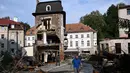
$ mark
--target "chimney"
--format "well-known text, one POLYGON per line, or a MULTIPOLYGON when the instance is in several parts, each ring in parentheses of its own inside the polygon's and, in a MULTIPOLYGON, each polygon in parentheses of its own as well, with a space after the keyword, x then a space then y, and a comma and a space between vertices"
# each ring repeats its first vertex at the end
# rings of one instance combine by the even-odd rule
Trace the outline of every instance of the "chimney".
POLYGON ((16 17, 15 17, 12 19, 16 22, 18 22, 18 18, 16 17))
POLYGON ((36 4, 40 3, 39 2, 39 0, 36 0, 36 4))

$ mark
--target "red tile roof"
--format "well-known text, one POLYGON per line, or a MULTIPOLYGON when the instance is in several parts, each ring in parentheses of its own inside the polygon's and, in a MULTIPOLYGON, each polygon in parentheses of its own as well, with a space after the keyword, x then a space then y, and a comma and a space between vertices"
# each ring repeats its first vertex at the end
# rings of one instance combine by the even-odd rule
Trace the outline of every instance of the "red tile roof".
POLYGON ((33 27, 28 30, 27 29, 26 35, 35 35, 36 33, 36 26, 33 26, 33 27))
POLYGON ((0 19, 0 25, 4 25, 13 24, 21 24, 18 22, 16 22, 12 20, 6 19, 0 19))
MULTIPOLYGON (((81 23, 74 23, 72 24, 66 24, 66 31, 67 33, 80 32, 97 32, 95 30, 88 26, 81 23)), ((36 26, 33 26, 33 27, 29 29, 26 33, 26 35, 35 35, 36 33, 36 26), (31 32, 32 32, 32 33, 31 34, 31 32)))
POLYGON ((81 23, 75 23, 73 24, 66 24, 66 31, 67 33, 80 32, 97 32, 95 30, 88 26, 81 23))
POLYGON ((0 19, 0 25, 5 25, 5 26, 9 25, 9 28, 12 30, 23 30, 24 29, 24 25, 22 24, 19 23, 21 22, 16 22, 12 20, 8 19, 0 19), (10 26, 11 24, 15 25, 15 28, 12 29, 10 26))

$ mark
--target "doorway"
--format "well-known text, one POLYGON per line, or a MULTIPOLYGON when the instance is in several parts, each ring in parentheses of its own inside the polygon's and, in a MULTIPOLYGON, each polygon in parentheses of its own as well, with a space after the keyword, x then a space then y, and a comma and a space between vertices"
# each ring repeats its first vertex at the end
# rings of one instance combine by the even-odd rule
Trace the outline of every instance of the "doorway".
POLYGON ((130 53, 130 43, 128 43, 128 53, 130 53))
POLYGON ((121 52, 121 43, 115 43, 116 54, 120 54, 121 52))

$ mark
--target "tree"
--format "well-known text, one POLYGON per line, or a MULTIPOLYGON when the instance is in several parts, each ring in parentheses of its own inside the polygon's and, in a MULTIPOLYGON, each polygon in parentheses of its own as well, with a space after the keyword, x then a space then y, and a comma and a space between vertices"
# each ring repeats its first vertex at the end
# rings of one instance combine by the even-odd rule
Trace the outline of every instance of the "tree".
POLYGON ((30 30, 30 25, 27 23, 21 22, 19 22, 25 26, 25 33, 29 28, 30 30))
POLYGON ((108 9, 106 13, 104 14, 104 18, 107 25, 106 24, 106 28, 107 36, 106 37, 110 38, 114 38, 119 36, 119 35, 118 31, 119 33, 118 28, 118 10, 117 6, 116 6, 112 4, 108 9))
POLYGON ((86 25, 90 26, 91 27, 98 32, 97 36, 98 34, 98 40, 102 39, 103 37, 104 39, 104 34, 103 36, 104 30, 103 31, 104 27, 106 24, 102 15, 99 11, 92 11, 91 13, 80 18, 80 22, 85 24, 86 25))

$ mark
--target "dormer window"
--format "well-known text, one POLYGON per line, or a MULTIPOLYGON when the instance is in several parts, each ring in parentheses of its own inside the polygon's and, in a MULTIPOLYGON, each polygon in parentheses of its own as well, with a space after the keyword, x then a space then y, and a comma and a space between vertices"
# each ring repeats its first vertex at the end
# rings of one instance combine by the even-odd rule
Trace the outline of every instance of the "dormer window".
POLYGON ((51 11, 51 6, 49 5, 46 6, 46 11, 51 11))
POLYGON ((11 28, 14 28, 14 25, 11 25, 11 28))
POLYGON ((84 30, 84 28, 82 27, 79 29, 84 30))

